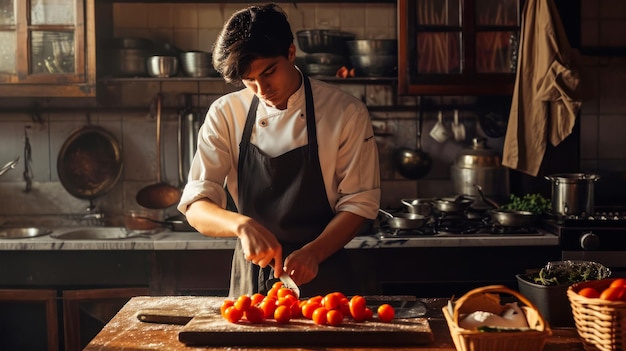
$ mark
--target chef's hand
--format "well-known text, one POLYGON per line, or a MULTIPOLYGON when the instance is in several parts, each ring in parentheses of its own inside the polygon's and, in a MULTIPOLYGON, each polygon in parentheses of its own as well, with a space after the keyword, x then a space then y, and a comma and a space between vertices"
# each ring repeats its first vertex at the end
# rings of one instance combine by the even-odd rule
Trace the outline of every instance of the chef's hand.
POLYGON ((315 256, 309 251, 303 248, 295 251, 286 257, 284 264, 284 271, 291 276, 291 277, 297 285, 308 283, 316 277, 318 273, 319 264, 315 256))
MULTIPOLYGON (((246 217, 247 218, 244 222, 237 226, 237 235, 241 241, 245 259, 263 268, 273 262, 274 267, 283 267, 282 252, 282 247, 274 235, 274 234, 252 218, 246 217)), ((282 269, 275 269, 277 278, 282 273, 282 269)))

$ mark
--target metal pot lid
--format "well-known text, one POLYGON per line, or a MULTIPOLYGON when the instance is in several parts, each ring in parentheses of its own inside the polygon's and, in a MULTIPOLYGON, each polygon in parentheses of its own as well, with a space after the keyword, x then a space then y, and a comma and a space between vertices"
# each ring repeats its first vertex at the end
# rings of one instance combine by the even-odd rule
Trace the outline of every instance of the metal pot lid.
POLYGON ((116 184, 120 177, 123 165, 120 145, 111 133, 98 126, 87 126, 79 129, 69 136, 61 148, 57 160, 57 169, 60 182, 69 193, 77 198, 92 199, 100 196, 107 192, 116 184))
POLYGON ((458 167, 465 168, 492 167, 501 167, 501 156, 487 146, 487 139, 482 137, 472 138, 472 147, 465 149, 458 155, 456 164, 458 167))

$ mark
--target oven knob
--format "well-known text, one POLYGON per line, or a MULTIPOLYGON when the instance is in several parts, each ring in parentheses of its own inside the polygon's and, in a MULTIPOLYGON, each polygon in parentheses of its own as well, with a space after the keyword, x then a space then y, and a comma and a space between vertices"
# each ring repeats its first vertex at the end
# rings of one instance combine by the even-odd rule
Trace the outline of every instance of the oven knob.
POLYGON ((583 250, 596 250, 600 248, 600 240, 598 236, 594 233, 592 232, 586 232, 581 235, 580 240, 580 245, 583 250))

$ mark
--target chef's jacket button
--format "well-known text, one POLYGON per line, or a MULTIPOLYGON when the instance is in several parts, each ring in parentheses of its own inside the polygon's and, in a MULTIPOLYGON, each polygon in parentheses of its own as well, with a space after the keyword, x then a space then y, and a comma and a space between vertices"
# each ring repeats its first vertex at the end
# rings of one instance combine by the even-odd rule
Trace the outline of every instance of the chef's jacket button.
POLYGON ((260 122, 260 126, 265 127, 269 124, 268 123, 267 120, 261 120, 260 122))
POLYGON ((301 113, 300 118, 304 118, 303 119, 305 118, 305 114, 303 113, 301 113))

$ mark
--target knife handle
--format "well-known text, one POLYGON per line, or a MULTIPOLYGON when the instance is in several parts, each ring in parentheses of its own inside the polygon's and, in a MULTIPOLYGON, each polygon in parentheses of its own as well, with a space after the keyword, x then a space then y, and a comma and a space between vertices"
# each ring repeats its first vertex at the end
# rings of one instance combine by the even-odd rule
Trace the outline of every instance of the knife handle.
POLYGON ((193 317, 193 313, 184 310, 156 309, 142 309, 137 312, 137 317, 140 321, 150 323, 170 324, 183 325, 187 324, 193 317))

